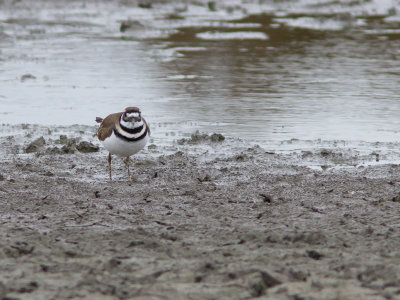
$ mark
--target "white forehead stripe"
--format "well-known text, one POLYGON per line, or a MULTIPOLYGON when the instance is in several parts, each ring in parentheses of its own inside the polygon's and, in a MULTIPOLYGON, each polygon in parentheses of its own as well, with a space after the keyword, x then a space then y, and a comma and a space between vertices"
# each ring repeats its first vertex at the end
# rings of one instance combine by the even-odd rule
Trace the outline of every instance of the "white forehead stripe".
POLYGON ((138 112, 129 112, 131 113, 126 113, 126 116, 129 117, 139 117, 140 113, 138 112))

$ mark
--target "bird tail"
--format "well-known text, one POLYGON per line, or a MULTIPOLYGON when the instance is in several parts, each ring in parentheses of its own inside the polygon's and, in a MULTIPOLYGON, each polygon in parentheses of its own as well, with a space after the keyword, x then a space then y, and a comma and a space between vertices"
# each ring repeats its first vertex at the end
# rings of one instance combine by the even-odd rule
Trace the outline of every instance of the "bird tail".
POLYGON ((100 117, 96 117, 95 121, 98 123, 101 123, 103 120, 104 119, 100 117))

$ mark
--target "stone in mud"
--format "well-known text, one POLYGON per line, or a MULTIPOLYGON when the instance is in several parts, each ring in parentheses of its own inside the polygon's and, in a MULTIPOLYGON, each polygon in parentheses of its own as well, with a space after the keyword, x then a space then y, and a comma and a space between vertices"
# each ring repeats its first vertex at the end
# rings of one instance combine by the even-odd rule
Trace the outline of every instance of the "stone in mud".
POLYGON ((23 242, 17 242, 13 245, 11 245, 11 246, 4 249, 4 253, 9 257, 15 258, 32 253, 34 249, 34 246, 27 244, 29 243, 23 242))
POLYGON ((67 154, 74 154, 76 149, 77 139, 73 138, 69 138, 71 139, 67 139, 66 143, 61 149, 62 153, 67 154))
POLYGON ((74 154, 76 150, 78 150, 83 153, 96 152, 99 150, 99 147, 91 143, 87 142, 82 142, 77 145, 78 139, 76 138, 69 138, 68 139, 66 135, 60 135, 60 138, 58 142, 59 143, 64 145, 60 148, 56 147, 50 147, 46 149, 46 154, 54 155, 57 154, 74 154))
POLYGON ((327 157, 331 155, 332 153, 331 151, 326 149, 322 149, 320 153, 322 157, 327 157))
POLYGON ((199 143, 207 140, 208 139, 208 135, 206 134, 202 134, 198 131, 196 131, 196 132, 192 134, 190 140, 189 138, 188 143, 199 143))
POLYGON ((242 153, 242 154, 235 155, 234 159, 239 162, 245 162, 243 161, 247 160, 248 156, 247 155, 242 153))
POLYGON ((262 193, 260 195, 265 203, 272 203, 272 196, 262 193))
POLYGON ((15 287, 11 287, 10 290, 13 291, 20 293, 31 293, 38 289, 39 285, 36 281, 31 281, 27 282, 23 282, 17 283, 15 287))
POLYGON ((115 269, 121 265, 122 263, 122 261, 120 259, 116 258, 111 258, 110 260, 105 263, 103 268, 105 269, 103 270, 107 270, 110 271, 115 269))
POLYGON ((138 3, 138 7, 146 9, 151 9, 152 7, 152 3, 149 1, 142 1, 138 3))
POLYGON ((307 250, 307 255, 311 258, 315 260, 320 260, 323 256, 324 255, 319 252, 315 250, 309 250, 308 252, 307 250))
POLYGON ((65 135, 60 135, 59 139, 59 143, 62 144, 67 144, 68 140, 67 136, 65 135))
POLYGON ((212 142, 221 142, 225 140, 225 138, 222 134, 214 133, 210 136, 204 133, 200 133, 199 131, 194 132, 189 139, 185 139, 185 138, 179 140, 176 142, 180 145, 189 144, 199 144, 199 143, 211 141, 212 142))
POLYGON ((400 191, 397 195, 392 198, 392 201, 395 202, 400 202, 400 191))
POLYGON ((207 182, 213 181, 212 180, 211 175, 210 177, 207 173, 207 175, 203 176, 197 178, 200 183, 207 182))
POLYGON ((33 80, 37 78, 33 75, 31 74, 25 74, 23 75, 22 75, 20 79, 22 83, 23 82, 27 80, 33 80))
POLYGON ((98 146, 86 141, 81 141, 76 147, 77 150, 83 153, 99 152, 99 148, 98 146))
POLYGON ((138 21, 130 20, 126 20, 128 21, 123 21, 120 26, 120 32, 125 32, 128 30, 143 30, 145 26, 138 21))
POLYGON ((48 177, 54 176, 54 172, 53 174, 51 171, 47 171, 41 174, 44 176, 50 176, 48 177))
POLYGON ((50 147, 46 149, 45 153, 48 155, 50 155, 63 154, 63 153, 60 148, 54 147, 50 147))
POLYGON ((134 247, 142 245, 144 245, 145 242, 140 240, 135 240, 131 242, 130 243, 127 247, 129 248, 130 247, 134 247))
POLYGON ((200 268, 200 270, 202 273, 206 273, 211 271, 215 271, 216 267, 214 263, 212 262, 208 262, 204 263, 200 268))
POLYGON ((259 297, 265 294, 267 289, 268 289, 277 285, 281 284, 281 281, 276 278, 268 273, 264 271, 256 271, 247 275, 243 278, 249 287, 250 291, 252 297, 259 297))
POLYGON ((177 236, 173 234, 165 233, 166 232, 162 233, 161 233, 160 237, 166 240, 168 240, 174 242, 178 240, 178 236, 177 236))
POLYGON ((221 142, 225 140, 225 138, 222 134, 214 133, 213 133, 210 138, 212 142, 221 142))
POLYGON ((61 153, 66 154, 74 154, 75 152, 75 145, 64 145, 61 149, 61 153))
POLYGON ((42 135, 41 137, 40 137, 32 142, 25 148, 25 152, 27 153, 31 153, 36 152, 42 147, 45 145, 45 140, 42 135))
POLYGON ((213 12, 215 12, 217 10, 216 7, 216 2, 214 1, 210 1, 206 4, 208 5, 208 9, 213 12))
POLYGON ((290 269, 288 273, 289 277, 290 280, 295 281, 306 281, 310 274, 302 270, 292 269, 290 269))
POLYGON ((308 158, 313 156, 313 153, 310 151, 302 151, 302 158, 305 159, 303 158, 308 158))

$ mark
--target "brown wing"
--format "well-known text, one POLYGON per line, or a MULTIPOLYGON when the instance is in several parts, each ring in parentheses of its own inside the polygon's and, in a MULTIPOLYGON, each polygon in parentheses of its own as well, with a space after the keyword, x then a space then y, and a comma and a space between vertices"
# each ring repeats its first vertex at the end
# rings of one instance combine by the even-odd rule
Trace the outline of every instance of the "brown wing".
POLYGON ((118 113, 115 113, 108 116, 104 119, 100 125, 99 130, 98 128, 97 136, 100 141, 104 141, 107 137, 111 136, 112 133, 115 128, 115 124, 119 121, 119 119, 122 114, 122 112, 118 113))
POLYGON ((149 137, 151 133, 150 131, 150 128, 144 118, 142 118, 143 122, 145 125, 147 129, 148 133, 149 137))

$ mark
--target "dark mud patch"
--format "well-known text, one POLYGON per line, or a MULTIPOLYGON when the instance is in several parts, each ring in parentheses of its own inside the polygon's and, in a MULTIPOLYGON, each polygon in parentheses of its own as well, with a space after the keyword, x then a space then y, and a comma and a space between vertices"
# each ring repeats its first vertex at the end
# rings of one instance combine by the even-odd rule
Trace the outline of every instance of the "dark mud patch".
POLYGON ((214 133, 210 135, 205 133, 201 133, 197 131, 191 135, 190 138, 183 138, 178 140, 177 142, 179 145, 190 144, 198 144, 208 142, 216 143, 225 141, 225 137, 221 134, 217 133, 214 133))
MULTIPOLYGON (((113 160, 114 182, 107 183, 106 151, 84 153, 77 151, 69 155, 45 151, 46 147, 62 147, 75 139, 98 145, 91 133, 64 137, 54 127, 44 138, 46 142, 38 155, 14 152, 30 142, 1 137, 3 159, 0 163, 0 207, 1 211, 0 242, 0 295, 12 299, 52 299, 83 298, 114 299, 141 298, 244 299, 263 296, 272 299, 395 299, 400 292, 398 275, 400 238, 399 216, 400 167, 392 164, 319 170, 300 165, 295 155, 267 152, 259 147, 237 149, 231 140, 215 144, 208 134, 194 144, 189 141, 175 147, 150 147, 134 157, 133 182, 128 182, 122 159, 113 160), (207 151, 196 151, 200 146, 214 148, 213 158, 207 151), (222 143, 227 147, 216 150, 222 143)), ((307 160, 326 158, 333 155, 316 150, 307 154, 307 160)))

